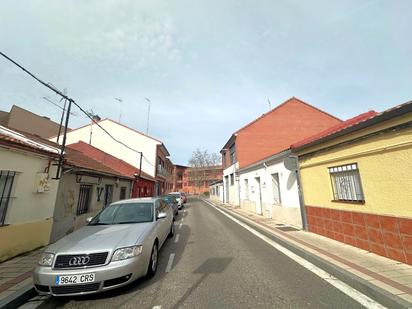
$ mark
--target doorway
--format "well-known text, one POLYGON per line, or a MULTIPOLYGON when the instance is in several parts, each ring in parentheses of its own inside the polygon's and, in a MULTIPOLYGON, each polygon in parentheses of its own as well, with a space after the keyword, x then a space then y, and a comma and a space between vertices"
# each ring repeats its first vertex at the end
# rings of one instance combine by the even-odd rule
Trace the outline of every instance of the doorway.
POLYGON ((262 193, 261 182, 260 177, 255 177, 256 182, 257 186, 256 197, 257 195, 256 208, 256 213, 260 215, 262 215, 262 193))
POLYGON ((225 176, 225 201, 223 202, 228 203, 229 203, 229 176, 225 176))

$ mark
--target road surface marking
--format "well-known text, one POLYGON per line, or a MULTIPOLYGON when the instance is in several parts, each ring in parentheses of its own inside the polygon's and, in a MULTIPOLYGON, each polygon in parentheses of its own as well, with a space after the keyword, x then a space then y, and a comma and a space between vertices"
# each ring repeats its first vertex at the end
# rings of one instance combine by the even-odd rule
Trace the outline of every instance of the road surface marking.
POLYGON ((180 223, 178 228, 181 229, 182 227, 182 223, 180 223))
POLYGON ((184 220, 184 218, 182 218, 181 221, 182 223, 184 220))
POLYGON ((175 253, 171 253, 169 258, 167 266, 165 271, 166 273, 170 272, 171 268, 172 268, 173 262, 175 255, 175 253))
POLYGON ((160 305, 155 305, 157 306, 153 306, 152 309, 162 309, 162 306, 160 305))
POLYGON ((176 244, 179 240, 180 236, 180 234, 177 234, 175 237, 174 243, 175 242, 176 244))
POLYGON ((381 309, 386 308, 377 302, 341 281, 335 277, 289 250, 279 244, 268 237, 262 234, 236 218, 229 214, 221 210, 209 202, 204 200, 209 206, 215 207, 214 208, 233 221, 237 223, 253 234, 267 243, 313 273, 356 301, 362 305, 367 308, 374 309, 381 309))

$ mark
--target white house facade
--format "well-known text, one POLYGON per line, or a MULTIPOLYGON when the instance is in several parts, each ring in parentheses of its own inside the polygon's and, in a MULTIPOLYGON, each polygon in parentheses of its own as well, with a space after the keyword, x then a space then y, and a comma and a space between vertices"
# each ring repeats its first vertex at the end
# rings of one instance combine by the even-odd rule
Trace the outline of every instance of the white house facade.
MULTIPOLYGON (((67 145, 83 141, 138 168, 140 168, 140 154, 132 149, 143 152, 144 157, 142 161, 141 170, 151 176, 156 178, 157 150, 157 145, 162 145, 162 142, 114 121, 110 119, 105 119, 98 122, 99 125, 106 130, 116 139, 121 142, 119 143, 114 140, 107 134, 96 124, 90 124, 71 131, 67 133, 67 138, 66 143, 67 145), (130 147, 131 149, 121 144, 121 143, 130 147)), ((50 140, 56 141, 56 136, 50 140)), ((62 136, 58 141, 62 142, 62 136)))
POLYGON ((230 166, 223 170, 223 192, 224 190, 223 197, 224 203, 227 203, 232 205, 239 206, 239 183, 238 174, 237 172, 239 168, 239 166, 238 161, 230 166))
POLYGON ((302 228, 302 224, 298 186, 297 175, 296 171, 290 171, 285 167, 284 160, 290 155, 290 151, 286 151, 275 155, 239 170, 240 196, 240 207, 244 209, 274 220, 280 223, 283 223, 297 227, 302 228))
POLYGON ((224 197, 223 182, 224 181, 220 180, 210 184, 209 189, 210 199, 214 201, 223 203, 224 201, 224 197))

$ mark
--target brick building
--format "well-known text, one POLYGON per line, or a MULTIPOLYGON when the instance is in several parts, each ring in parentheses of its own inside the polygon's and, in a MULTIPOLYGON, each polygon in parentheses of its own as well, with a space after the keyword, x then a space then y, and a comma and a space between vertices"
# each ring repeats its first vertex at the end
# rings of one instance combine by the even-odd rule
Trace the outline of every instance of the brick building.
MULTIPOLYGON (((224 201, 236 205, 240 205, 241 193, 241 185, 239 179, 239 170, 246 168, 257 162, 289 148, 291 144, 295 142, 322 131, 332 126, 339 124, 341 120, 299 99, 293 97, 233 133, 221 150, 222 158, 224 182, 224 201)), ((255 187, 263 186, 259 179, 255 187)))
POLYGON ((202 167, 197 168, 193 167, 188 167, 184 170, 183 177, 183 190, 181 191, 191 194, 201 194, 209 192, 209 188, 210 184, 214 182, 222 179, 223 175, 223 169, 221 165, 218 166, 202 167))
POLYGON ((184 184, 183 177, 185 171, 188 167, 187 166, 179 165, 175 165, 173 171, 173 191, 183 191, 183 182, 184 184))

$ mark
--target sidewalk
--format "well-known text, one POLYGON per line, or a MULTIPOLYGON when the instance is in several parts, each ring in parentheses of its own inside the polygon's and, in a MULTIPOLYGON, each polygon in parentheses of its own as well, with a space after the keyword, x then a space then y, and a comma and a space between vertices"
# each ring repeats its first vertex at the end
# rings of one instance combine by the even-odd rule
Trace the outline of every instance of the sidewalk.
POLYGON ((7 305, 11 306, 11 303, 26 295, 30 296, 30 295, 34 294, 32 279, 31 277, 32 271, 39 259, 43 249, 41 248, 36 250, 16 257, 0 264, 0 309, 7 305))
MULTIPOLYGON (((326 261, 327 264, 337 269, 341 269, 344 273, 349 274, 356 279, 360 278, 359 283, 366 290, 376 289, 376 293, 384 294, 396 301, 400 299, 402 304, 409 308, 412 308, 412 266, 380 256, 370 252, 327 238, 323 236, 294 228, 239 208, 208 200, 210 202, 229 213, 242 218, 250 223, 258 226, 300 251, 310 255, 316 259, 326 261)), ((371 294, 375 294, 373 290, 371 294)))

